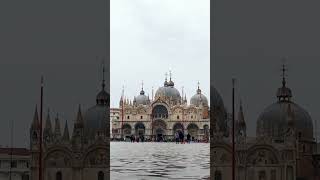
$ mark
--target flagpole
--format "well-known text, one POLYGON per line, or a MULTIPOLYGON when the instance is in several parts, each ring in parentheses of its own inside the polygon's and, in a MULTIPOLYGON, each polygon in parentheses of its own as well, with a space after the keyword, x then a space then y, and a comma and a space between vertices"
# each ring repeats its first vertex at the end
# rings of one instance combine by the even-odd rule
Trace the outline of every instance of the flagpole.
POLYGON ((40 109, 40 137, 39 135, 40 139, 39 142, 40 146, 39 151, 39 180, 42 180, 42 138, 43 117, 42 118, 43 112, 43 83, 44 85, 43 75, 41 78, 41 92, 40 109))
POLYGON ((122 105, 121 110, 121 118, 122 116, 121 121, 121 139, 123 140, 124 139, 123 134, 123 127, 124 113, 124 85, 123 87, 121 101, 121 107, 122 105))
POLYGON ((9 179, 11 180, 12 178, 12 168, 13 154, 13 121, 11 121, 11 128, 10 126, 11 132, 11 141, 10 156, 10 164, 9 179))
POLYGON ((235 80, 233 77, 232 82, 232 180, 235 180, 235 113, 234 115, 235 111, 235 80))

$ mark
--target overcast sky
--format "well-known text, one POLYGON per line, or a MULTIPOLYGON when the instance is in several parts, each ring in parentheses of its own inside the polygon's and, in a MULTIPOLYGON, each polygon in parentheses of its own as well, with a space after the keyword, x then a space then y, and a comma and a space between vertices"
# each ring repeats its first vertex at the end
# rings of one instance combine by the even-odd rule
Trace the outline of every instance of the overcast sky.
POLYGON ((118 107, 123 84, 125 88, 125 95, 131 99, 139 94, 141 87, 141 82, 144 81, 144 88, 147 94, 152 95, 152 87, 154 87, 154 93, 158 87, 163 86, 165 75, 171 67, 173 79, 176 88, 181 91, 183 85, 189 102, 190 97, 196 93, 197 86, 197 82, 200 81, 200 87, 205 95, 209 97, 210 69, 210 0, 204 0, 111 0, 111 17, 110 21, 111 39, 111 90, 111 106, 118 107))
POLYGON ((239 97, 242 97, 244 106, 245 116, 248 127, 249 135, 255 135, 256 129, 256 122, 259 115, 266 107, 276 101, 276 94, 277 88, 281 87, 281 57, 288 56, 287 65, 288 63, 287 84, 293 92, 293 101, 298 104, 309 112, 314 121, 320 119, 319 102, 320 98, 319 94, 320 90, 319 80, 320 54, 320 24, 318 23, 320 15, 319 9, 320 5, 320 1, 265 1, 245 0, 243 1, 215 1, 213 12, 213 23, 214 50, 213 57, 214 61, 212 65, 213 82, 224 99, 225 104, 230 112, 231 108, 231 78, 235 76, 238 80, 236 94, 237 102, 239 102, 239 97))
POLYGON ((0 146, 10 145, 10 121, 14 121, 14 146, 19 147, 29 147, 29 130, 33 118, 35 105, 40 103, 40 76, 44 74, 45 80, 44 100, 45 116, 49 106, 51 113, 51 120, 54 121, 54 118, 58 112, 63 127, 66 119, 68 121, 71 135, 73 123, 76 117, 76 113, 78 108, 78 103, 82 105, 83 111, 89 107, 95 105, 95 96, 101 89, 101 81, 102 75, 101 60, 96 60, 96 56, 106 56, 107 52, 107 32, 108 28, 106 1, 87 1, 83 0, 69 1, 22 1, 0 1, 0 20, 1 24, 0 33, 0 82, 1 86, 0 91, 0 146))

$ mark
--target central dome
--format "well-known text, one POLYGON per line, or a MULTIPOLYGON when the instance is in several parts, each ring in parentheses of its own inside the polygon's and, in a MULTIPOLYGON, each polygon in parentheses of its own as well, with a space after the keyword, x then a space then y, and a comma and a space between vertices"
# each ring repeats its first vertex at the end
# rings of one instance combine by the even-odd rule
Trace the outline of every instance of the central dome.
POLYGON ((173 86, 163 86, 165 87, 161 87, 156 91, 155 96, 157 98, 161 96, 163 96, 169 99, 172 99, 174 101, 179 101, 181 100, 181 96, 179 91, 173 86))
MULTIPOLYGON (((298 137, 307 140, 313 141, 313 122, 308 112, 298 105, 291 100, 292 92, 290 88, 286 87, 285 75, 283 75, 282 85, 282 87, 278 88, 277 95, 278 101, 275 103, 269 106, 262 112, 258 118, 257 122, 257 126, 256 130, 257 136, 272 137, 270 138, 281 139, 289 133, 291 129, 294 133, 295 137, 298 137)), ((283 74, 286 72, 283 67, 283 74)))
POLYGON ((155 94, 155 98, 164 97, 164 98, 169 100, 175 103, 175 104, 181 101, 181 96, 179 91, 174 87, 174 83, 170 76, 170 80, 168 83, 167 78, 165 79, 164 86, 159 88, 158 89, 155 94))
POLYGON ((290 101, 279 101, 267 107, 260 115, 257 122, 257 128, 256 132, 258 136, 267 136, 276 138, 280 138, 284 136, 288 130, 290 126, 289 124, 291 119, 293 122, 293 128, 297 134, 299 136, 306 139, 313 140, 313 123, 309 113, 302 108, 298 105, 290 101))

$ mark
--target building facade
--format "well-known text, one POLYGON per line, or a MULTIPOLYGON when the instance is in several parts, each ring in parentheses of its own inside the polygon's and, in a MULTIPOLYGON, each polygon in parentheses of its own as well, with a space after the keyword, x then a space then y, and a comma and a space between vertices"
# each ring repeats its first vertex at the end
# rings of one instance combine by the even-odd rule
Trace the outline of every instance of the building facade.
MULTIPOLYGON (((320 178, 319 159, 319 154, 317 150, 317 144, 314 137, 313 128, 313 122, 308 112, 294 102, 292 90, 286 86, 286 80, 283 75, 282 85, 278 90, 276 95, 275 102, 262 111, 256 122, 256 137, 248 137, 246 133, 246 123, 241 102, 236 122, 235 135, 235 176, 237 180, 249 180, 253 179, 258 180, 311 180, 320 178)), ((211 175, 213 180, 232 180, 232 147, 228 113, 225 108, 222 98, 213 86, 211 101, 211 114, 213 126, 211 136, 211 175)))
POLYGON ((30 180, 30 162, 31 156, 30 151, 24 148, 0 148, 0 180, 7 180, 11 179, 12 180, 30 180))
POLYGON ((202 92, 199 86, 194 95, 190 100, 190 104, 188 104, 186 96, 182 94, 176 89, 171 77, 170 80, 165 79, 164 85, 157 90, 154 97, 150 98, 146 95, 143 86, 138 96, 135 96, 132 101, 122 96, 119 104, 119 108, 113 108, 111 113, 113 123, 112 134, 113 138, 127 138, 133 135, 136 136, 151 140, 151 139, 159 141, 162 140, 170 140, 174 138, 175 133, 179 131, 184 133, 185 135, 189 134, 196 140, 209 140, 209 106, 207 98, 202 92))
MULTIPOLYGON (((69 134, 67 120, 65 123, 63 131, 60 126, 60 121, 58 117, 55 118, 54 128, 51 121, 50 112, 47 113, 45 125, 43 132, 43 147, 42 164, 43 180, 105 180, 109 179, 109 145, 110 131, 109 111, 110 97, 105 88, 105 84, 103 79, 102 90, 96 95, 96 104, 83 113, 79 104, 78 112, 74 122, 72 134, 69 134)), ((39 176, 39 144, 40 130, 39 115, 36 108, 30 131, 30 139, 31 161, 30 167, 32 180, 37 180, 39 176)))

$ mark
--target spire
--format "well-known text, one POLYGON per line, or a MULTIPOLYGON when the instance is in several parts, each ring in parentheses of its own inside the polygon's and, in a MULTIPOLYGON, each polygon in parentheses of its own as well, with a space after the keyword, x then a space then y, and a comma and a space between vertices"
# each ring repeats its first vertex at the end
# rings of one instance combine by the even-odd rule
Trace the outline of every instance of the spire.
POLYGON ((39 129, 40 125, 38 112, 37 107, 37 106, 36 104, 34 116, 32 124, 32 129, 36 130, 39 129))
POLYGON ((167 79, 168 73, 166 71, 165 75, 165 79, 164 86, 168 86, 168 82, 167 79))
POLYGON ((81 105, 79 104, 77 116, 75 124, 75 128, 82 128, 83 126, 83 120, 81 110, 81 105))
POLYGON ((286 72, 287 70, 284 63, 285 63, 286 59, 287 58, 283 58, 283 62, 281 70, 282 70, 282 87, 280 88, 278 88, 277 95, 278 100, 281 101, 290 101, 291 97, 292 97, 292 93, 290 88, 286 87, 286 72))
POLYGON ((68 142, 70 139, 70 137, 68 127, 68 123, 66 119, 65 124, 64 131, 62 139, 64 142, 68 142))
POLYGON ((45 126, 45 131, 50 131, 48 132, 52 133, 52 126, 50 116, 50 109, 48 108, 47 116, 45 126))
POLYGON ((169 70, 170 79, 168 83, 168 86, 172 86, 173 87, 174 86, 174 82, 172 80, 172 72, 173 71, 169 70))
POLYGON ((55 132, 54 132, 56 140, 60 139, 61 135, 60 122, 58 114, 57 115, 55 119, 55 132))
MULTIPOLYGON (((105 90, 105 60, 103 57, 102 64, 102 90, 105 90)), ((97 55, 97 59, 98 61, 98 57, 97 55)))
POLYGON ((50 115, 50 111, 48 107, 48 109, 47 116, 45 126, 43 133, 43 139, 46 145, 47 144, 48 144, 52 142, 52 137, 53 139, 52 135, 53 135, 51 122, 50 115))
POLYGON ((243 108, 242 104, 242 100, 240 100, 240 106, 238 116, 239 125, 245 127, 246 125, 244 118, 243 108))
POLYGON ((201 94, 200 84, 199 80, 197 84, 198 84, 197 94, 201 94))
POLYGON ((144 84, 142 80, 141 84, 141 88, 140 95, 144 95, 145 93, 143 87, 144 84))
POLYGON ((284 88, 286 85, 286 78, 285 80, 286 73, 285 75, 287 68, 286 70, 285 65, 283 62, 282 69, 282 84, 284 88))

